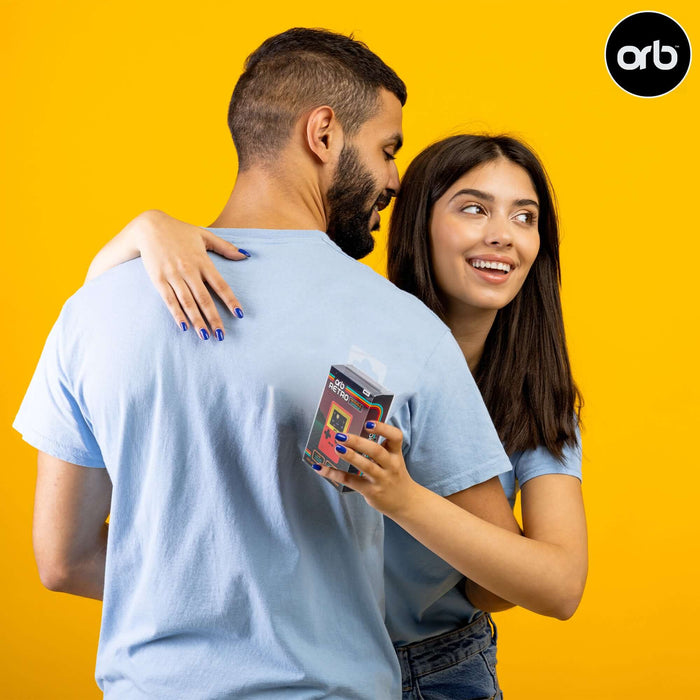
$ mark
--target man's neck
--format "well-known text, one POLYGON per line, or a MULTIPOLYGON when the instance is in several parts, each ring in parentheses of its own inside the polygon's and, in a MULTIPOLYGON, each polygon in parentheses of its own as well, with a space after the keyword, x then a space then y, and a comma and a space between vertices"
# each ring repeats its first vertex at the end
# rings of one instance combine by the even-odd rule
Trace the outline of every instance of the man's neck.
POLYGON ((286 176, 288 172, 294 173, 294 169, 286 168, 280 173, 271 173, 265 169, 254 167, 239 174, 233 190, 223 210, 211 226, 218 228, 255 228, 289 230, 318 230, 325 231, 327 226, 327 212, 318 186, 311 180, 298 173, 295 177, 286 176))

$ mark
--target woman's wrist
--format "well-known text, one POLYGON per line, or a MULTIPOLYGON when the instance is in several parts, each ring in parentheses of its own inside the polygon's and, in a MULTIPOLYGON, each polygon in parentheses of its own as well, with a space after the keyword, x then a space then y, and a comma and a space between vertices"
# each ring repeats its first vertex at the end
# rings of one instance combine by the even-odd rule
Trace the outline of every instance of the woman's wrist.
POLYGON ((155 237, 159 223, 166 215, 158 210, 149 210, 139 214, 132 220, 112 239, 99 251, 91 263, 87 275, 86 281, 93 279, 108 270, 123 262, 139 257, 149 238, 155 237))
POLYGON ((127 226, 124 231, 127 235, 127 244, 140 256, 147 241, 156 234, 159 226, 167 216, 163 211, 155 209, 151 209, 143 212, 136 216, 127 226))
POLYGON ((396 499, 395 506, 390 512, 385 512, 386 515, 406 529, 417 526, 420 528, 430 518, 437 501, 442 498, 412 479, 411 478, 402 491, 400 498, 396 499))

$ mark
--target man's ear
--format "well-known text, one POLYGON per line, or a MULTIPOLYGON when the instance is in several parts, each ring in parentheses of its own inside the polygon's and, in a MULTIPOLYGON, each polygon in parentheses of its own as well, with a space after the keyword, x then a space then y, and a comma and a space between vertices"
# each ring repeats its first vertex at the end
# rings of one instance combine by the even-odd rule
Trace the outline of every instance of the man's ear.
POLYGON ((309 115, 306 122, 306 137, 308 147, 320 162, 326 164, 336 159, 342 149, 343 141, 343 132, 332 108, 328 106, 321 106, 314 109, 309 115))

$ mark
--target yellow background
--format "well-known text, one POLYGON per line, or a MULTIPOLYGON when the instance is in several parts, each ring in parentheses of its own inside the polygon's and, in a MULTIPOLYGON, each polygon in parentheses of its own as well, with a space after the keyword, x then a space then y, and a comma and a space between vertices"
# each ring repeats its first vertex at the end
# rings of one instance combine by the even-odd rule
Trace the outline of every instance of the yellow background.
MULTIPOLYGON (((47 335, 64 301, 81 283, 92 255, 137 212, 155 206, 191 222, 209 224, 225 201, 235 174, 235 160, 226 125, 227 102, 246 55, 268 36, 298 24, 355 33, 397 70, 409 86, 399 170, 428 142, 461 130, 507 131, 523 137, 541 154, 556 187, 562 216, 565 317, 576 377, 585 395, 585 494, 590 525, 591 566, 586 594, 577 615, 565 624, 518 610, 499 615, 499 671, 508 699, 699 697, 700 626, 697 493, 698 315, 698 66, 674 92, 653 100, 626 95, 607 75, 603 58, 605 41, 614 24, 631 12, 653 8, 675 17, 700 48, 700 13, 696 2, 662 2, 652 8, 615 0, 598 4, 498 2, 392 3, 362 0, 345 3, 77 1, 1 0, 0 209, 3 247, 0 297, 5 311, 2 351, 2 426, 4 461, 1 471, 0 694, 3 698, 98 698, 92 675, 100 615, 99 603, 44 591, 37 578, 31 550, 31 519, 36 454, 9 428, 47 335)), ((380 271, 384 266, 383 239, 369 262, 380 271)))

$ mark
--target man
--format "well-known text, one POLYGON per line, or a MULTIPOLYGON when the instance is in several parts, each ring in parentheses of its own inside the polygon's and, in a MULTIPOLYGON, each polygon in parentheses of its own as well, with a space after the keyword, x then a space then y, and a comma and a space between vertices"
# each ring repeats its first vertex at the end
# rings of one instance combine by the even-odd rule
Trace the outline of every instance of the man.
MULTIPOLYGON (((385 383, 395 394, 392 416, 406 437, 406 462, 416 480, 439 491, 442 465, 470 464, 450 476, 451 491, 469 490, 460 502, 482 507, 501 492, 495 475, 511 468, 450 331, 420 304, 353 259, 369 252, 380 211, 400 185, 393 159, 402 142, 401 113, 407 92, 398 76, 360 42, 322 30, 294 29, 267 40, 249 59, 233 94, 228 120, 239 157, 239 175, 230 198, 215 224, 227 238, 253 255, 235 270, 236 291, 246 300, 246 322, 229 324, 226 343, 201 344, 193 334, 174 339, 170 319, 137 260, 95 279, 67 302, 50 336, 15 425, 40 452, 34 527, 36 557, 43 582, 51 589, 104 599, 96 675, 107 698, 399 698, 399 666, 383 623, 382 518, 357 493, 341 494, 302 463, 301 456, 328 368, 357 348, 387 367, 385 383)), ((220 260, 216 263, 225 278, 232 263, 220 260)))

